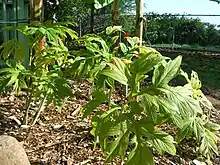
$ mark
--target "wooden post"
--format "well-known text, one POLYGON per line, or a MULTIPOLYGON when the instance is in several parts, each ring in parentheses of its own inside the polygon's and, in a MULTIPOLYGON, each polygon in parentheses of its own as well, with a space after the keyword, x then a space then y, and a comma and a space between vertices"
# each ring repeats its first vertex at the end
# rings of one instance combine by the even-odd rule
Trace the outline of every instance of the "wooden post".
POLYGON ((42 21, 43 19, 43 0, 30 0, 30 17, 31 21, 42 21))
POLYGON ((114 25, 118 26, 119 24, 119 0, 114 0, 113 4, 112 13, 113 25, 114 25))
POLYGON ((136 36, 139 37, 140 41, 140 46, 142 45, 143 35, 143 12, 144 0, 136 0, 136 36))

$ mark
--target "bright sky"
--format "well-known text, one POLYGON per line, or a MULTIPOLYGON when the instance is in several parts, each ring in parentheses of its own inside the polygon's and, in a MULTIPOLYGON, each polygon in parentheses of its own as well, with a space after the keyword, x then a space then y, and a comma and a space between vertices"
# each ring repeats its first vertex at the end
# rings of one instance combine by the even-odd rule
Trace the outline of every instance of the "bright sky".
MULTIPOLYGON (((176 13, 182 14, 186 13, 187 14, 218 14, 220 15, 220 4, 217 3, 209 0, 144 0, 145 4, 145 11, 148 12, 156 12, 160 14, 167 13, 178 14, 176 13)), ((220 16, 217 17, 200 17, 202 21, 207 22, 214 23, 212 24, 220 25, 220 16)))

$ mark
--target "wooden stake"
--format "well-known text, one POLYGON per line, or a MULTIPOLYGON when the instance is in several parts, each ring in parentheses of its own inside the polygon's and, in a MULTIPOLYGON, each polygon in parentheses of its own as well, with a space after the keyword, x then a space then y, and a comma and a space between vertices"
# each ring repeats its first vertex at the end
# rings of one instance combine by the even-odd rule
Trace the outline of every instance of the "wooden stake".
POLYGON ((143 12, 144 0, 136 0, 136 36, 139 37, 140 41, 140 46, 142 46, 143 34, 143 12))

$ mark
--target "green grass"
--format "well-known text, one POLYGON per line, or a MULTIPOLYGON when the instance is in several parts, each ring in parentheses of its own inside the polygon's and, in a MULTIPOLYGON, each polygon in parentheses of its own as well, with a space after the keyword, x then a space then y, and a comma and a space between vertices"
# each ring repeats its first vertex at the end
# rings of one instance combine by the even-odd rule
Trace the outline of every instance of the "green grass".
MULTIPOLYGON (((196 55, 183 55, 183 58, 182 69, 188 73, 189 75, 193 69, 195 71, 199 74, 200 81, 201 80, 203 85, 210 88, 215 89, 220 89, 220 58, 214 58, 210 56, 204 57, 203 55, 203 57, 196 55)), ((176 57, 178 55, 170 54, 171 55, 167 54, 165 55, 168 56, 172 58, 176 57)))
POLYGON ((204 46, 206 47, 198 45, 197 44, 193 45, 189 45, 185 44, 181 45, 177 44, 154 44, 156 45, 151 45, 154 46, 169 47, 179 48, 190 49, 194 49, 209 50, 220 51, 220 45, 218 46, 204 46))

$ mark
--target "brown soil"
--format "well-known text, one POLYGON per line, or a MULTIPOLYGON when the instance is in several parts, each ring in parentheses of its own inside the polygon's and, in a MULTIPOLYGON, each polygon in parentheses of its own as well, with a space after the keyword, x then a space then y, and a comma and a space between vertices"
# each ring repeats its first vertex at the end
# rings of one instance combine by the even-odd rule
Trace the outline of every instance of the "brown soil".
MULTIPOLYGON (((89 85, 85 84, 73 86, 77 90, 79 95, 77 97, 67 101, 63 108, 61 113, 57 112, 52 106, 48 107, 46 111, 42 114, 38 123, 32 127, 27 129, 21 127, 19 121, 22 121, 24 102, 24 97, 15 97, 12 95, 0 98, 0 134, 6 134, 14 137, 24 144, 25 149, 32 164, 40 165, 87 165, 91 164, 98 165, 104 164, 104 157, 99 148, 93 149, 93 138, 90 134, 91 124, 89 119, 82 119, 79 110, 87 102, 89 85)), ((176 156, 172 156, 166 155, 162 157, 157 155, 155 151, 155 162, 160 165, 177 164, 189 164, 189 161, 196 158, 195 149, 187 142, 179 148, 176 156)), ((215 92, 206 97, 212 102, 216 109, 212 113, 216 122, 220 124, 220 117, 219 113, 220 109, 220 101, 218 93, 215 92)), ((217 157, 214 164, 220 164, 220 157, 217 157)), ((35 109, 31 109, 30 118, 32 118, 35 109)), ((116 160, 110 164, 120 164, 120 161, 116 160)))

